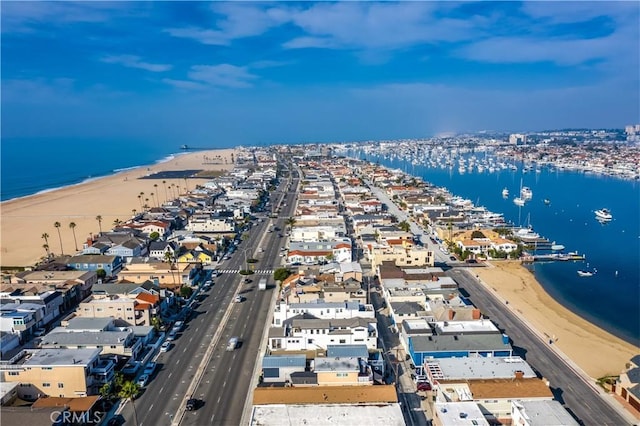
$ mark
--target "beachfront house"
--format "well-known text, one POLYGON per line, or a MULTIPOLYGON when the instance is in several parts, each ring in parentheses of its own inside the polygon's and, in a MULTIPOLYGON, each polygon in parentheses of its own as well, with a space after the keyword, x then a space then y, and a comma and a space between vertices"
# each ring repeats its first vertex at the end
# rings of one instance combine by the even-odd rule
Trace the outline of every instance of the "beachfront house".
POLYGON ((107 277, 115 277, 122 267, 123 263, 122 257, 116 255, 84 254, 70 257, 65 264, 71 269, 81 271, 96 271, 103 270, 107 277))

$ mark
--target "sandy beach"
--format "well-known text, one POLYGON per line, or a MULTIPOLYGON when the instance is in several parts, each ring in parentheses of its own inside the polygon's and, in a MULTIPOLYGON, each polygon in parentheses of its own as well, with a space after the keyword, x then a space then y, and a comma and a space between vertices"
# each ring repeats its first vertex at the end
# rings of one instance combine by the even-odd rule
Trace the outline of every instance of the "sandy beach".
POLYGON ((198 184, 205 183, 205 179, 169 179, 139 179, 144 176, 162 171, 181 170, 225 170, 234 167, 231 158, 234 149, 193 152, 178 156, 168 161, 121 172, 110 176, 44 193, 0 203, 0 265, 5 266, 31 266, 45 255, 43 233, 49 234, 48 241, 51 252, 57 254, 71 254, 75 252, 76 242, 79 249, 90 234, 99 233, 100 227, 96 217, 101 216, 102 232, 111 229, 115 220, 124 221, 132 217, 134 209, 141 212, 143 204, 154 206, 172 198, 172 194, 184 193, 187 186, 190 191, 198 184), (70 222, 76 223, 73 231, 69 226, 70 222), (61 223, 59 229, 54 226, 55 222, 61 223))
POLYGON ((528 321, 530 325, 547 339, 555 340, 553 344, 594 380, 607 375, 618 375, 624 368, 629 359, 640 352, 639 348, 611 334, 589 322, 570 311, 551 298, 537 281, 533 274, 516 261, 494 262, 489 268, 474 268, 473 272, 503 300, 507 300, 510 307, 528 321))

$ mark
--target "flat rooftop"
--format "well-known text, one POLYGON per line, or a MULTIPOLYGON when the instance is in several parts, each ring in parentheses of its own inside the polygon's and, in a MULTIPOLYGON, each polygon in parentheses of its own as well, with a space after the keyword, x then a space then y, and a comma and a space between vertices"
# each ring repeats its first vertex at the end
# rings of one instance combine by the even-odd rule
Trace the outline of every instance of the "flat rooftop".
POLYGON ((399 403, 392 404, 358 405, 313 404, 293 405, 266 405, 254 406, 250 422, 252 426, 306 425, 311 426, 342 425, 357 425, 404 426, 405 424, 399 403))
POLYGON ((34 351, 32 355, 24 362, 23 366, 80 366, 85 365, 85 366, 98 357, 101 350, 96 348, 97 349, 42 349, 34 351))
POLYGON ((436 334, 442 335, 443 334, 479 333, 501 333, 492 321, 481 319, 480 320, 464 321, 441 321, 435 322, 435 326, 436 334))
POLYGON ((359 371, 359 365, 358 358, 350 357, 337 357, 333 358, 316 358, 314 364, 314 369, 313 369, 316 373, 320 372, 343 371, 359 371))
POLYGON ((466 402, 448 402, 444 403, 440 402, 434 404, 434 414, 439 420, 438 424, 449 426, 463 426, 470 425, 489 426, 488 422, 485 418, 477 404, 477 403, 468 401, 466 402))
POLYGON ((41 344, 43 347, 61 345, 61 346, 70 345, 94 345, 99 346, 124 345, 127 339, 132 333, 129 331, 80 331, 76 332, 52 332, 43 337, 41 344))
POLYGON ((524 401, 512 402, 512 408, 520 412, 520 415, 526 418, 530 426, 547 426, 551 425, 578 426, 579 424, 559 402, 554 400, 532 401, 534 400, 524 401))
POLYGON ((431 377, 437 380, 491 379, 504 378, 504 379, 515 378, 515 371, 521 371, 524 378, 535 378, 536 374, 526 361, 519 357, 470 357, 466 358, 442 358, 425 361, 425 370, 430 371, 431 377))

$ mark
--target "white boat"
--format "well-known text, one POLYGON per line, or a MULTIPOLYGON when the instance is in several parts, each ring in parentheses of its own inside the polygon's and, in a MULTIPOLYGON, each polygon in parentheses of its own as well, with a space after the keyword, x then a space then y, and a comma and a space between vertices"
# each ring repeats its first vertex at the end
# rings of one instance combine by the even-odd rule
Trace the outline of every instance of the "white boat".
POLYGON ((578 270, 577 273, 580 277, 588 277, 593 276, 593 273, 589 271, 582 270, 578 270))
POLYGON ((550 205, 551 203, 552 202, 548 199, 544 199, 543 201, 545 205, 550 205))
POLYGON ((595 211, 595 215, 598 220, 602 220, 607 221, 612 219, 612 215, 610 211, 608 209, 604 208, 595 211))
POLYGON ((505 199, 506 198, 509 196, 509 190, 505 187, 502 191, 502 195, 505 199))
POLYGON ((532 198, 532 191, 528 186, 527 188, 526 186, 521 188, 520 195, 523 199, 528 200, 532 198))
POLYGON ((523 198, 519 197, 515 197, 513 200, 514 204, 516 204, 518 206, 524 206, 525 204, 525 200, 523 198))
POLYGON ((551 246, 551 250, 556 251, 561 251, 565 249, 565 246, 560 244, 555 244, 555 241, 551 246))

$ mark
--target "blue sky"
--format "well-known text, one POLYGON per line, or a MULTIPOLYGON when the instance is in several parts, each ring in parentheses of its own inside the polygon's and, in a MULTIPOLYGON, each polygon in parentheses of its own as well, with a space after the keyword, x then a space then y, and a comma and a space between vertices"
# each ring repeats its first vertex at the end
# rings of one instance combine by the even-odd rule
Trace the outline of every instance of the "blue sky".
POLYGON ((422 137, 444 132, 486 130, 522 131, 574 127, 619 127, 640 121, 639 2, 381 2, 214 2, 2 2, 2 138, 42 137, 69 138, 117 138, 225 146, 266 143, 359 140, 422 137))

